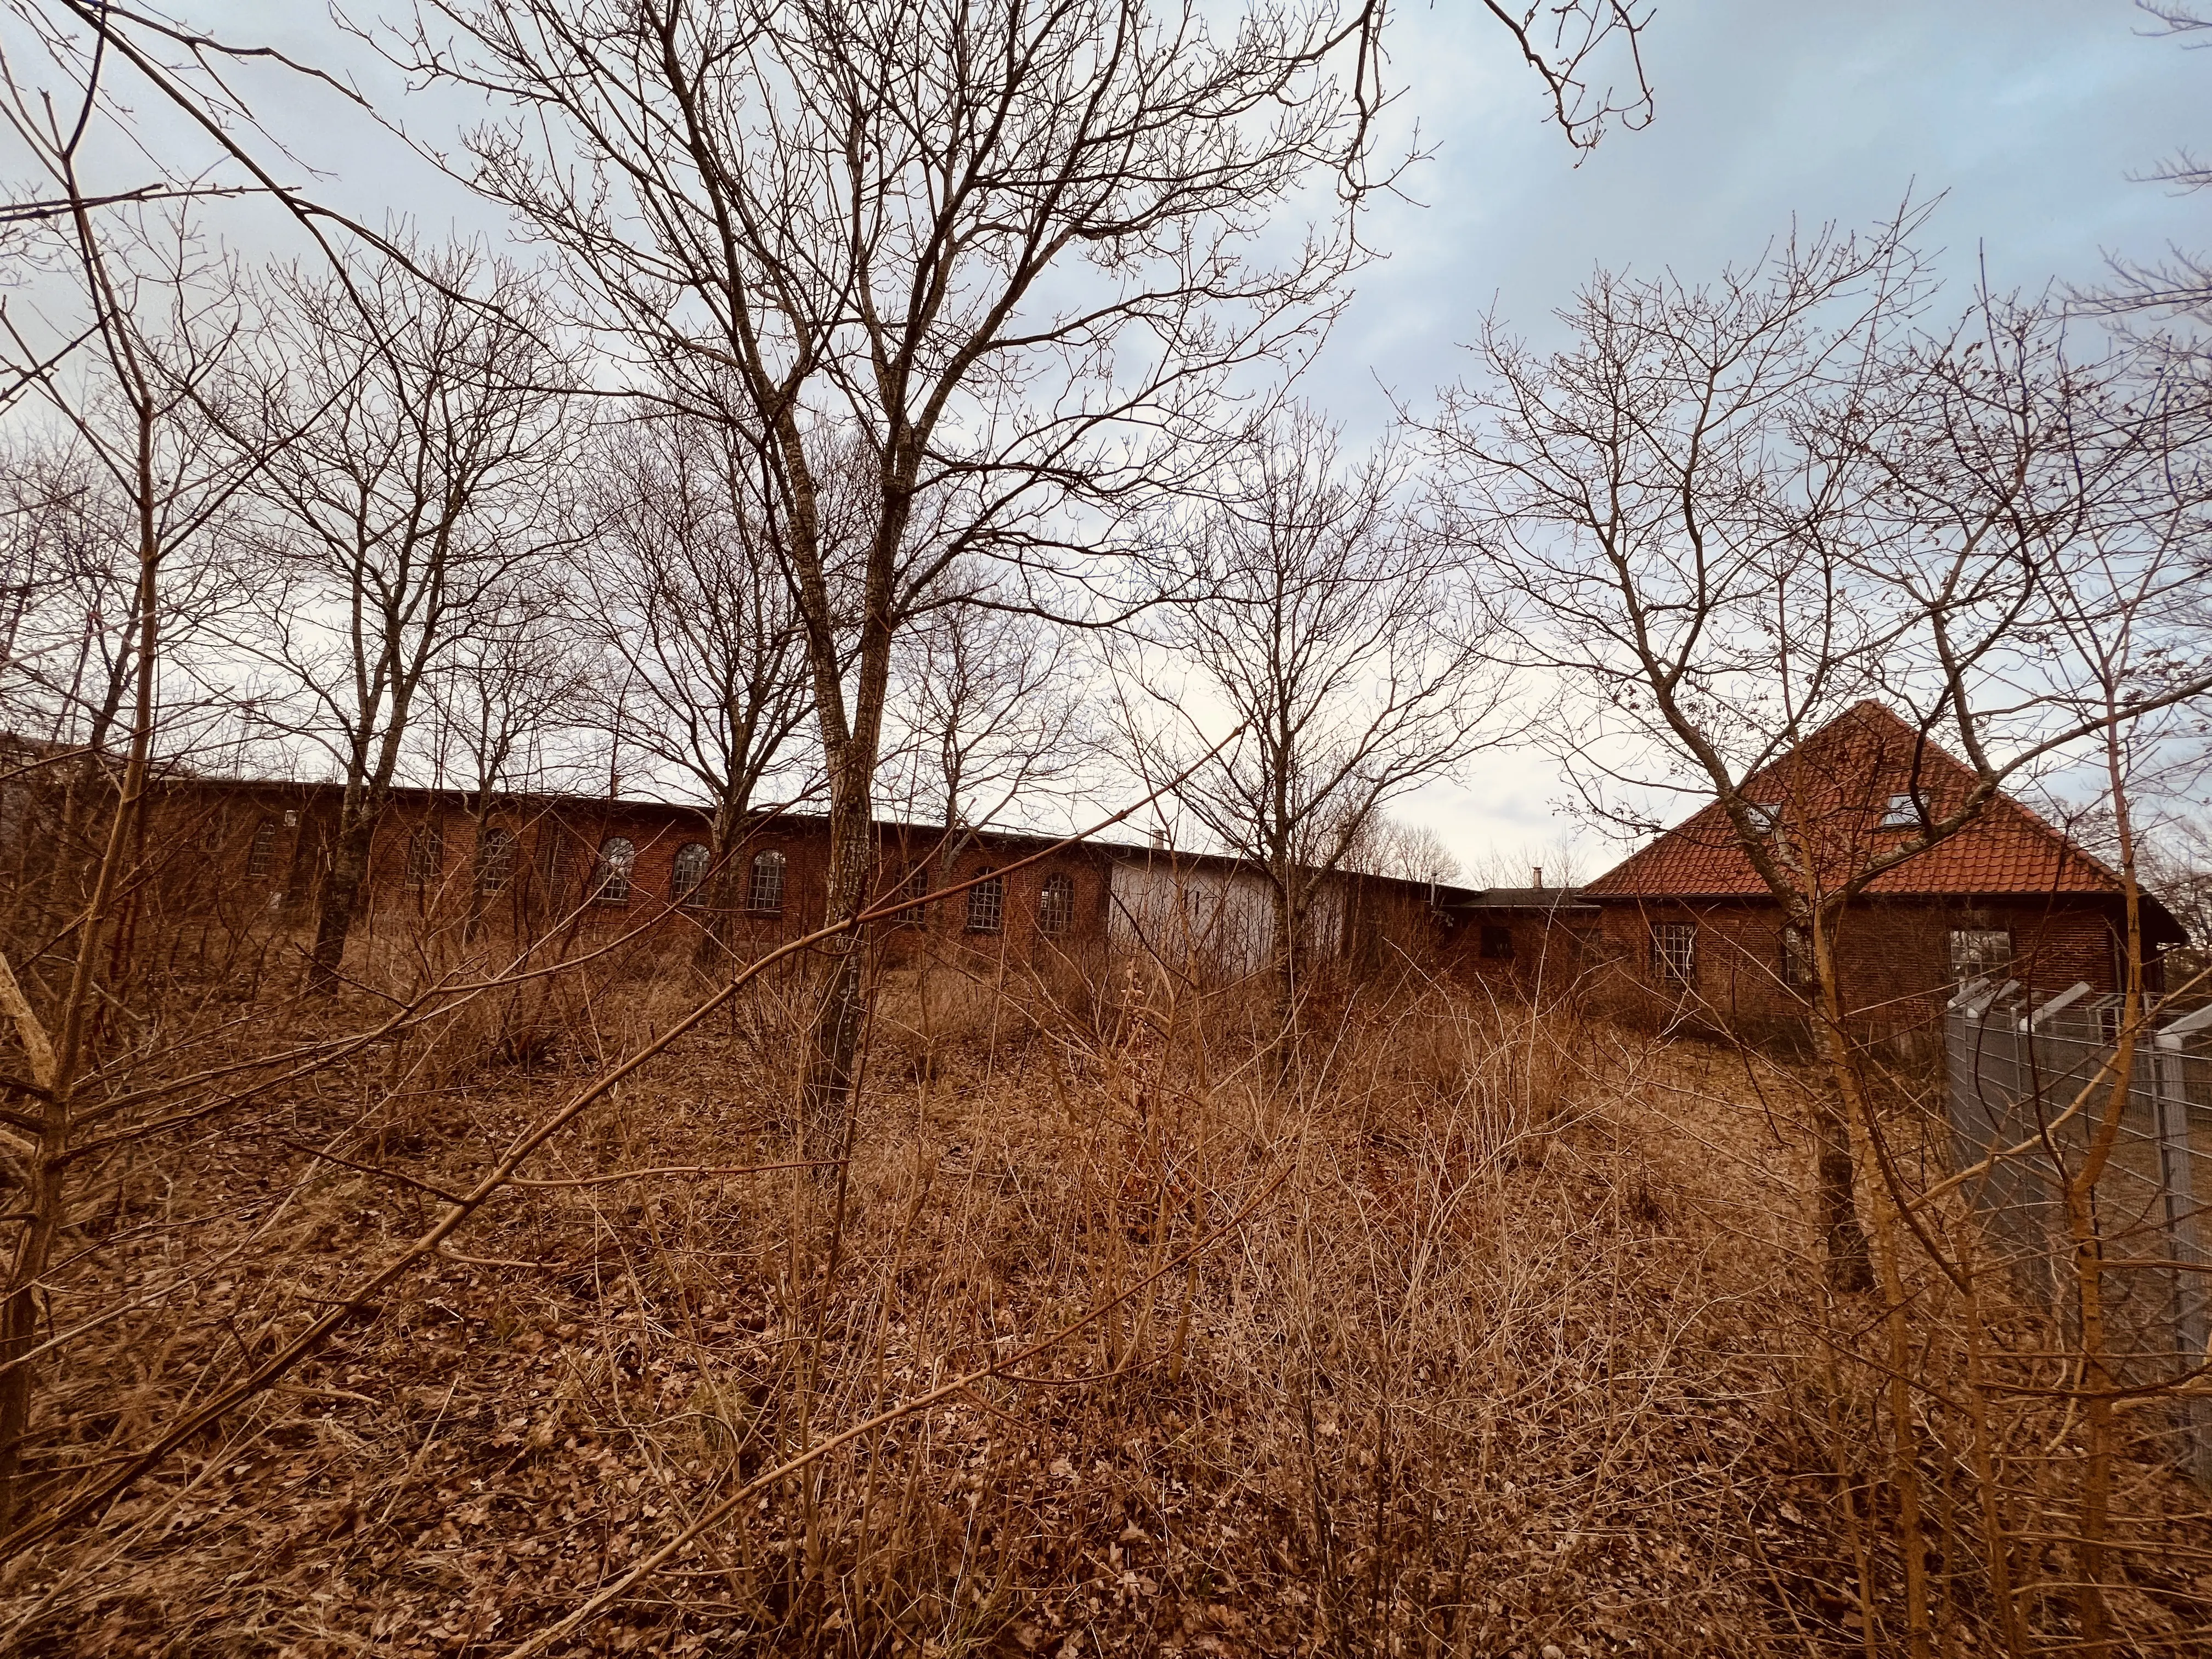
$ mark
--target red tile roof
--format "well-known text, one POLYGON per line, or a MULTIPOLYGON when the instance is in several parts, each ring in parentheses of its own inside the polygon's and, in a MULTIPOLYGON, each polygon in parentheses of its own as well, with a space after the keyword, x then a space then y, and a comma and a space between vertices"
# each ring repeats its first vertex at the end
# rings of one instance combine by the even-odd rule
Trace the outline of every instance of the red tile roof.
MULTIPOLYGON (((1741 793, 1751 801, 1779 805, 1786 834, 1804 838, 1827 882, 1835 884, 1910 832, 1878 827, 1891 798, 1916 789, 1936 817, 1954 805, 1975 781, 1969 769, 1878 702, 1856 704, 1747 781, 1741 793)), ((1884 896, 2120 895, 2124 887, 2118 876, 2032 811, 2001 792, 1977 822, 1877 878, 1866 890, 1884 896)), ((1583 888, 1587 898, 1767 896, 1770 890, 1753 868, 1721 807, 1715 802, 1583 888)))

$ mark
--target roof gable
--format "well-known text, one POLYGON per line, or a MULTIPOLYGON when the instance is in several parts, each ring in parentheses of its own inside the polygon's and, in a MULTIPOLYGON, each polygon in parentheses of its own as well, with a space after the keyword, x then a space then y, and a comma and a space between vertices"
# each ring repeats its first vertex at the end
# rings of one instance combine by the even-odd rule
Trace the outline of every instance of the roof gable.
MULTIPOLYGON (((1951 809, 1976 782, 1971 770, 1882 705, 1869 701, 1855 705, 1746 781, 1742 793, 1748 800, 1778 806, 1791 833, 1807 836, 1818 869, 1836 883, 1911 832, 1882 825, 1893 797, 1917 794, 1934 817, 1951 809)), ((1866 890, 1881 896, 2120 895, 2120 878, 2039 815, 2001 790, 1978 820, 1877 878, 1866 890)), ((1720 805, 1715 801, 1584 887, 1590 898, 1770 896, 1720 805)))

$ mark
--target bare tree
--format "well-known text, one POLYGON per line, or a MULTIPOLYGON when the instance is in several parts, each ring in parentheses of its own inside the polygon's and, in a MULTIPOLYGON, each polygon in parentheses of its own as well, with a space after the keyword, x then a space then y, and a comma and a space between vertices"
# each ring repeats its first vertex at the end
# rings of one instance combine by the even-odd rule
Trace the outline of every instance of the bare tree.
MULTIPOLYGON (((1882 654, 1885 694, 1953 736, 1981 787, 2076 756, 2096 772, 2124 896, 2115 1078, 2102 1093, 2078 1158, 2064 1160, 2060 1189, 2071 1247, 2073 1325, 2084 1449, 2077 1613, 2084 1638, 2095 1644, 2118 1633, 2108 1603, 2110 1510, 2124 1361, 2116 1355, 2100 1191, 2118 1154, 2148 985, 2134 802, 2184 736, 2199 726, 2212 681, 2212 639, 2203 596, 2212 544, 2212 397, 2161 340, 2123 337, 2082 354, 2063 314, 2051 307, 1983 297, 1953 335, 1915 345, 1870 431, 1844 430, 1844 442, 1864 441, 1880 484, 1854 543, 1854 564, 1927 623, 1882 654), (1927 555, 1930 539, 1966 548, 2007 573, 1993 584, 1927 555), (1994 608, 1975 590, 1987 585, 2008 596, 1994 608)), ((1914 1198, 1869 1112, 1863 1124, 1893 1202, 1910 1218, 1914 1198)), ((1970 1268, 1916 1231, 1921 1246, 1956 1283, 1970 1268)), ((1920 806, 1923 834, 1933 840, 1946 829, 1942 802, 1920 806)))
POLYGON ((319 898, 308 976, 311 991, 333 991, 369 868, 372 842, 412 737, 426 684, 443 659, 510 592, 515 570, 559 542, 560 453, 572 440, 565 423, 564 365, 519 318, 535 316, 535 289, 514 270, 454 252, 432 261, 443 285, 434 288, 388 264, 340 280, 281 273, 267 301, 271 328, 256 392, 264 428, 301 428, 298 437, 272 450, 254 542, 270 587, 265 614, 246 643, 290 680, 289 704, 263 712, 324 747, 336 763, 344 789, 319 898), (489 290, 480 304, 459 293, 480 276, 489 290))
POLYGON ((801 626, 783 566, 746 475, 750 458, 727 425, 664 410, 625 423, 606 434, 594 471, 593 537, 577 558, 579 591, 590 600, 577 614, 583 634, 604 659, 599 723, 618 740, 706 798, 710 811, 708 940, 725 942, 734 900, 731 861, 763 784, 790 768, 793 739, 811 713, 801 626))
POLYGON ((1346 867, 1369 873, 1383 875, 1404 880, 1447 885, 1461 879, 1464 866, 1432 827, 1378 813, 1371 821, 1365 834, 1346 855, 1346 867))
MULTIPOLYGON (((118 562, 94 550, 82 570, 118 596, 118 617, 86 628, 84 656, 100 646, 104 688, 94 696, 85 775, 103 783, 103 817, 72 912, 22 969, 0 954, 0 1005, 22 1057, 0 1081, 9 1103, 0 1123, 0 1174, 14 1230, 0 1309, 0 1526, 18 1518, 34 1386, 41 1295, 81 1204, 84 1138, 105 1061, 129 1060, 100 1030, 131 921, 131 881, 145 854, 143 805, 154 767, 168 580, 195 553, 210 520, 223 510, 263 457, 228 444, 205 417, 204 391, 237 341, 228 265, 203 262, 181 222, 153 228, 131 211, 98 215, 84 177, 94 112, 104 94, 94 73, 54 93, 12 73, 0 106, 57 204, 40 222, 70 282, 72 313, 42 340, 11 315, 0 332, 15 390, 35 392, 74 441, 101 495, 118 508, 102 528, 128 551, 118 562)), ((88 702, 83 673, 72 671, 73 685, 56 703, 65 729, 88 702)))
POLYGON ((2170 820, 2151 828, 2138 854, 2148 887, 2157 893, 2189 935, 2189 942, 2171 952, 2172 967, 2185 981, 2212 965, 2212 812, 2202 799, 2190 803, 2170 820))
MULTIPOLYGON (((1893 234, 1865 243, 1823 238, 1705 289, 1599 274, 1561 316, 1577 337, 1562 351, 1539 356, 1491 324, 1478 345, 1484 378, 1449 395, 1437 432, 1440 490, 1480 569, 1480 580, 1528 671, 1549 678, 1565 700, 1547 729, 1572 783, 1603 812, 1622 781, 1673 782, 1694 793, 1717 793, 1758 868, 1802 927, 1816 905, 1745 789, 1747 781, 1875 684, 1876 656, 1891 626, 1849 601, 1835 580, 1834 540, 1805 533, 1826 526, 1867 483, 1858 470, 1823 465, 1784 441, 1839 379, 1848 402, 1855 377, 1917 298, 1917 273, 1893 234)), ((1852 1197, 1853 1158, 1841 1103, 1815 1123, 1825 1230, 1837 1283, 1863 1287, 1871 1268, 1852 1197)))
POLYGON ((437 787, 462 787, 471 829, 465 936, 474 939, 495 896, 510 888, 515 874, 514 830, 496 822, 501 806, 519 793, 545 788, 554 780, 573 773, 580 757, 575 731, 589 708, 590 666, 577 638, 569 594, 532 571, 506 591, 487 596, 422 687, 427 705, 420 735, 429 780, 437 787))
MULTIPOLYGON (((975 553, 1100 578, 1095 532, 1070 559, 1068 507, 1121 508, 1173 485, 1218 447, 1230 379, 1297 356, 1327 319, 1357 253, 1347 213, 1364 191, 1382 9, 1253 9, 1216 21, 1185 6, 1105 0, 1044 8, 1005 0, 980 9, 931 0, 742 0, 742 3, 421 0, 414 30, 386 42, 410 70, 489 92, 519 116, 473 138, 473 182, 560 251, 604 327, 665 397, 742 435, 802 614, 832 822, 827 914, 854 915, 869 884, 871 811, 896 640, 944 568, 975 553), (839 581, 820 510, 826 455, 859 441, 873 463, 865 531, 848 583, 839 581), (1346 202, 1299 238, 1279 234, 1316 172, 1336 168, 1346 202), (940 493, 951 536, 916 546, 914 520, 940 493)), ((815 1131, 841 1144, 862 1006, 860 941, 841 933, 814 1027, 805 1098, 815 1131)), ((1634 22, 1607 4, 1563 12, 1564 70, 1525 19, 1498 14, 1553 80, 1571 130, 1591 142, 1613 100, 1598 96, 1594 126, 1578 69, 1595 44, 1634 22)))
POLYGON ((989 604, 989 590, 957 568, 946 574, 945 601, 921 617, 903 643, 893 696, 899 747, 890 760, 887 793, 908 803, 908 811, 942 826, 935 854, 940 875, 946 878, 978 830, 1074 781, 1091 750, 1083 702, 1083 672, 1055 628, 1018 609, 999 610, 989 604))
POLYGON ((574 630, 572 597, 534 572, 532 581, 487 597, 422 688, 429 708, 420 733, 422 753, 416 760, 435 787, 460 787, 471 799, 471 815, 481 821, 501 797, 537 787, 575 768, 573 729, 585 714, 588 672, 574 630))
POLYGON ((213 550, 243 481, 258 464, 257 453, 238 444, 204 406, 218 366, 234 345, 242 321, 233 264, 208 252, 189 222, 131 211, 103 232, 118 313, 127 313, 148 359, 149 378, 136 398, 114 379, 64 362, 59 342, 67 323, 20 309, 0 320, 6 363, 46 413, 47 424, 16 441, 9 483, 8 684, 0 694, 15 705, 20 735, 48 744, 69 780, 55 828, 64 842, 78 841, 83 812, 98 813, 104 778, 126 729, 141 635, 134 495, 149 490, 163 556, 163 745, 179 757, 210 722, 208 702, 191 678, 192 658, 215 618, 236 600, 236 586, 213 550))
POLYGON ((1504 735, 1493 723, 1503 686, 1483 669, 1483 631, 1449 549, 1415 522, 1403 499, 1404 466, 1393 442, 1347 464, 1334 430, 1301 409, 1277 423, 1218 480, 1218 504, 1188 526, 1164 529, 1160 559, 1176 597, 1159 609, 1149 664, 1125 665, 1123 702, 1138 712, 1135 736, 1148 773, 1181 774, 1227 729, 1242 728, 1240 740, 1179 786, 1176 797, 1221 843, 1265 871, 1273 904, 1273 957, 1286 1016, 1294 1011, 1317 925, 1316 902, 1357 850, 1369 842, 1387 805, 1504 735))

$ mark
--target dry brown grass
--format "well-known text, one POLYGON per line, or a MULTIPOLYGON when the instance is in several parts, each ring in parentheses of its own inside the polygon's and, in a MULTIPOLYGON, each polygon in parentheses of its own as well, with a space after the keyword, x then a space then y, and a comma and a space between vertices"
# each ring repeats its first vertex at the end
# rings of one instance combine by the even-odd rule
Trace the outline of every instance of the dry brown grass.
MULTIPOLYGON (((860 1152, 844 1188, 807 1171, 653 1177, 528 1191, 465 1233, 450 1259, 112 1511, 8 1571, 2 1646, 43 1654, 495 1654, 550 1622, 721 1495, 817 1441, 1146 1284, 1020 1378, 1000 1377, 781 1480, 562 1650, 579 1652, 1596 1654, 1887 1651, 1895 1632, 1884 1492, 1867 1456, 1872 1372, 1820 1340, 1857 1317, 1821 1304, 1792 1138, 1731 1057, 1426 988, 1341 1014, 1285 1079, 1224 998, 1130 981, 1050 988, 945 969, 890 984, 873 1036, 860 1152), (1222 1223, 1282 1177, 1242 1225, 1222 1223)), ((368 1058, 126 1178, 96 1272, 53 1299, 54 1328, 191 1267, 191 1288, 80 1342, 47 1404, 48 1457, 109 1457, 229 1376, 419 1222, 434 1199, 409 1185, 301 1154, 309 1146, 437 1186, 465 1180, 563 1079, 673 1017, 682 989, 636 977, 495 1012, 368 1058)), ((795 985, 783 984, 684 1041, 529 1172, 538 1179, 783 1162, 795 985)), ((1995 1650, 1972 1562, 1945 1559, 1947 1652, 1995 1650)), ((2209 1544, 2180 1488, 2136 1467, 2136 1511, 2173 1549, 2209 1544)), ((2147 1583, 2134 1621, 2145 1652, 2174 1650, 2190 1586, 2147 1583)))

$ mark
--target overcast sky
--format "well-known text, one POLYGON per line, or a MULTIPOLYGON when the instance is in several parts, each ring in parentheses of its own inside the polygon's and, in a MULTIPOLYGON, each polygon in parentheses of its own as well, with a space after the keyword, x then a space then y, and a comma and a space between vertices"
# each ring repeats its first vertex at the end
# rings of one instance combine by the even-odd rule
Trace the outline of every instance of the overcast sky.
MULTIPOLYGON (((1470 3, 1401 13, 1393 57, 1435 157, 1411 181, 1422 206, 1386 209, 1371 234, 1392 257, 1364 277, 1358 299, 1318 369, 1318 398, 1360 424, 1387 412, 1382 386, 1416 406, 1459 371, 1460 348, 1492 305, 1515 330, 1542 337, 1553 308, 1597 266, 1669 269, 1692 281, 1756 254, 1791 224, 1864 226, 1893 210, 1906 194, 1945 197, 1927 235, 1953 283, 1971 283, 1978 259, 2001 289, 2097 281, 2108 254, 2155 256, 2171 243, 2212 249, 2212 199, 2130 180, 2181 147, 2212 152, 2212 55, 2143 33, 2152 21, 2124 0, 1662 0, 1644 48, 1657 102, 1647 131, 1612 134, 1579 167, 1470 3)), ((1553 767, 1534 756, 1478 761, 1465 784, 1435 787, 1402 814, 1431 823, 1464 858, 1492 850, 1525 864, 1574 830, 1553 767)), ((1618 851, 1585 841, 1585 875, 1618 851)))
MULTIPOLYGON (((1968 282, 1979 258, 2000 287, 2095 281, 2109 253, 2154 258, 2170 243, 2212 247, 2212 200, 2130 179, 2185 145, 2212 151, 2212 56, 2149 34, 2152 21, 2121 0, 1659 0, 1643 46, 1657 109, 1647 131, 1613 133, 1581 165, 1544 115, 1538 88, 1472 0, 1443 0, 1431 9, 1404 3, 1390 38, 1401 137, 1417 125, 1431 156, 1406 179, 1412 201, 1385 204, 1367 232, 1389 258, 1362 275, 1356 300, 1312 376, 1311 396, 1358 432, 1372 431, 1395 398, 1418 408, 1460 369, 1461 345, 1492 306, 1516 329, 1542 337, 1554 307, 1598 264, 1705 276, 1799 224, 1869 225, 1911 193, 1946 198, 1928 234, 1954 282, 1968 282)), ((428 234, 501 233, 501 221, 336 99, 274 74, 244 83, 301 161, 325 172, 318 193, 374 222, 404 214, 428 234)), ((1432 824, 1463 857, 1493 850, 1522 863, 1574 830, 1549 765, 1504 755, 1477 763, 1467 782, 1433 788, 1403 814, 1432 824)), ((384 68, 298 0, 234 0, 193 9, 237 40, 266 41, 349 77, 418 137, 448 143, 467 110, 448 96, 408 95, 384 68)), ((1589 867, 1612 856, 1592 845, 1589 867)))

